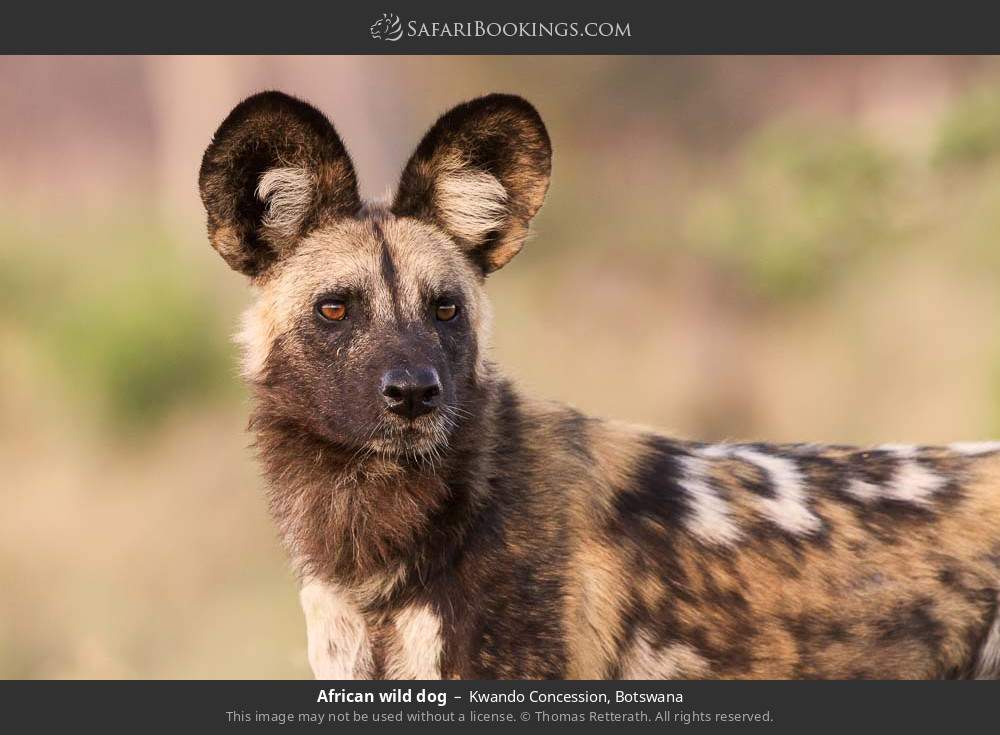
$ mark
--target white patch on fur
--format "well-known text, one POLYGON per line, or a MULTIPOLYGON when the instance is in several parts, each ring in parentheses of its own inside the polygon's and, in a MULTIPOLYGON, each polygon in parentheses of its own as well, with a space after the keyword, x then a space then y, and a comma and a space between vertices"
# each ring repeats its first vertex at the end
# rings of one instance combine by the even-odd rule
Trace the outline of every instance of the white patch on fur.
POLYGON ((885 494, 887 498, 922 505, 927 505, 933 496, 945 486, 946 480, 939 475, 921 465, 915 460, 909 459, 902 463, 886 487, 885 494))
POLYGON ((849 480, 846 492, 862 502, 872 502, 881 499, 912 503, 923 506, 927 505, 935 494, 945 487, 947 480, 923 465, 919 461, 919 448, 913 445, 895 444, 885 444, 875 447, 876 451, 888 453, 901 461, 892 477, 884 486, 856 478, 849 480))
POLYGON ((316 186, 314 178, 307 170, 297 167, 277 167, 267 171, 261 176, 257 189, 257 197, 267 205, 262 224, 264 228, 284 238, 292 238, 299 234, 301 226, 313 203, 316 186))
POLYGON ((902 458, 912 458, 917 456, 917 448, 915 445, 891 443, 887 443, 875 447, 875 450, 890 453, 902 458))
POLYGON ((731 457, 753 464, 765 472, 774 490, 775 497, 757 499, 764 515, 780 527, 794 534, 805 535, 814 533, 820 529, 821 521, 807 506, 807 499, 801 474, 794 460, 767 454, 747 447, 716 445, 703 448, 702 453, 707 457, 731 457))
MULTIPOLYGON (((993 623, 985 641, 978 653, 976 669, 974 675, 978 679, 1000 679, 1000 612, 995 612, 993 623)), ((1000 595, 997 602, 1000 603, 1000 595)))
POLYGON ((262 295, 253 304, 244 311, 241 317, 239 330, 232 339, 241 349, 242 356, 241 365, 241 373, 245 379, 252 381, 259 377, 263 370, 271 348, 278 335, 278 329, 270 301, 262 295))
POLYGON ((970 456, 976 456, 989 453, 1000 452, 1000 441, 980 441, 976 442, 956 442, 948 445, 948 449, 957 453, 970 456))
POLYGON ((846 489, 847 493, 864 502, 869 502, 874 500, 882 495, 882 489, 879 485, 855 478, 850 480, 846 489))
POLYGON ((686 525, 692 532, 706 542, 729 545, 740 537, 740 533, 730 517, 727 504, 711 485, 708 478, 709 466, 705 460, 695 457, 685 457, 680 461, 682 472, 679 484, 686 492, 691 503, 692 517, 686 525))
POLYGON ((705 457, 722 459, 732 456, 734 448, 725 444, 716 444, 703 447, 698 451, 705 457))
POLYGON ((316 679, 354 679, 365 678, 370 674, 372 663, 372 653, 366 623, 357 608, 346 593, 337 586, 314 580, 307 580, 300 592, 300 600, 306 618, 309 662, 316 679))
POLYGON ((440 619, 432 610, 428 604, 407 606, 393 617, 393 638, 387 651, 386 670, 386 677, 390 679, 440 679, 440 660, 442 645, 440 619))
POLYGON ((685 644, 676 643, 657 648, 653 646, 644 634, 640 634, 632 644, 628 652, 623 658, 623 664, 620 679, 625 680, 696 678, 704 678, 709 672, 708 663, 691 647, 685 644))
POLYGON ((435 203, 446 227, 452 234, 474 243, 479 243, 488 233, 503 227, 509 213, 507 204, 508 194, 498 179, 486 172, 459 165, 444 167, 437 177, 435 187, 435 203))
POLYGON ((919 452, 917 447, 912 445, 886 444, 876 447, 877 450, 887 452, 902 460, 892 478, 880 494, 884 498, 923 506, 928 504, 933 496, 946 486, 946 479, 919 463, 918 458, 919 452))
POLYGON ((776 498, 761 498, 759 501, 766 515, 779 526, 794 534, 810 534, 818 531, 821 525, 820 519, 808 508, 801 474, 794 461, 748 449, 738 449, 735 456, 762 468, 769 477, 774 488, 776 498))

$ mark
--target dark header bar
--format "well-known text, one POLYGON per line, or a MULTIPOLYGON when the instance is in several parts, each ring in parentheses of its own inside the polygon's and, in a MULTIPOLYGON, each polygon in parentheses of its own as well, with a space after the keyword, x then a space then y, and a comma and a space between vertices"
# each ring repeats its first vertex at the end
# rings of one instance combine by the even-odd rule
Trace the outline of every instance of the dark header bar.
POLYGON ((660 2, 621 0, 602 2, 529 2, 514 0, 494 4, 447 1, 413 3, 391 0, 375 5, 317 0, 245 0, 241 2, 202 2, 197 7, 158 2, 103 7, 98 3, 73 3, 59 8, 47 3, 16 3, 5 9, 0 28, 0 52, 11 53, 440 54, 647 54, 684 53, 976 53, 1000 51, 1000 39, 989 3, 972 12, 956 5, 870 3, 860 8, 840 3, 790 3, 705 0, 698 2, 660 2))

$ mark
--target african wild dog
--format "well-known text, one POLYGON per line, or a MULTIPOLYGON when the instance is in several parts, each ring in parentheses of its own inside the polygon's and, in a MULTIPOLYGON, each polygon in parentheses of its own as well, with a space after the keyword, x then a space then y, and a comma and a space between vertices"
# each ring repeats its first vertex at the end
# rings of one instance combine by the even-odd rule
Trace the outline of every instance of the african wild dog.
POLYGON ((948 447, 710 444, 682 441, 529 399, 504 379, 486 355, 490 316, 482 281, 518 253, 547 191, 552 149, 536 109, 517 96, 491 95, 458 106, 436 121, 409 159, 391 206, 362 203, 351 161, 331 123, 311 105, 270 91, 244 101, 223 121, 204 157, 199 180, 212 245, 233 268, 249 277, 259 292, 238 336, 255 402, 251 425, 270 488, 270 506, 301 582, 311 664, 317 677, 601 678, 720 677, 997 677, 1000 672, 1000 444, 958 444, 948 447))

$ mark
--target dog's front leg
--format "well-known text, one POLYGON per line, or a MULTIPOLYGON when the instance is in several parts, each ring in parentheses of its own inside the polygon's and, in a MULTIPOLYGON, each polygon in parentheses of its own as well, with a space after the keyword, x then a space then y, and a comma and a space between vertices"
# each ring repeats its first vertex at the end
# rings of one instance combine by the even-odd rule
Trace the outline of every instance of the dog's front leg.
POLYGON ((359 610, 346 592, 336 585, 306 578, 300 592, 300 600, 306 618, 309 662, 316 679, 361 679, 369 677, 372 667, 372 649, 367 625, 359 610))

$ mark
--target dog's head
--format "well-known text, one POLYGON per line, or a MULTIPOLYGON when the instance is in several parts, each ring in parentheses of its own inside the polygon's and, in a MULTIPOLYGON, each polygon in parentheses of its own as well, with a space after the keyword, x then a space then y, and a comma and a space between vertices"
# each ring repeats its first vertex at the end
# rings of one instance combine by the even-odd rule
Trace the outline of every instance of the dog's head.
POLYGON ((260 292, 238 338, 244 350, 244 372, 274 412, 345 448, 411 457, 434 453, 447 444, 451 430, 476 408, 477 389, 484 375, 483 340, 490 321, 483 284, 486 275, 506 264, 522 248, 530 222, 543 202, 549 181, 551 149, 545 128, 534 107, 519 97, 492 94, 455 107, 434 124, 405 166, 395 198, 389 207, 367 205, 360 200, 353 164, 328 118, 310 105, 281 93, 266 91, 238 104, 219 128, 205 154, 199 180, 211 244, 233 268, 249 277, 260 292))

